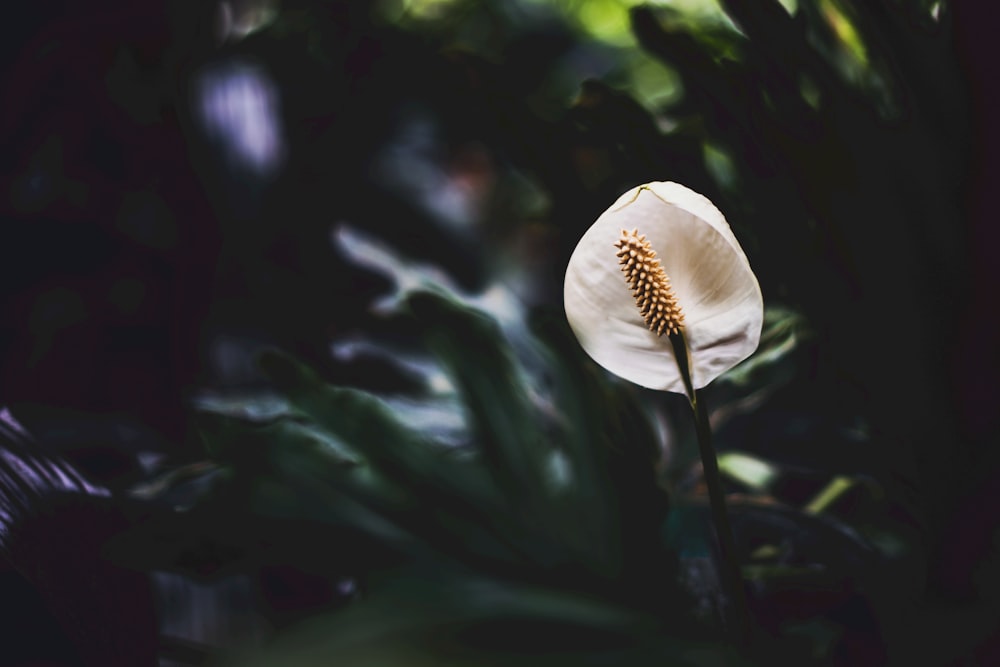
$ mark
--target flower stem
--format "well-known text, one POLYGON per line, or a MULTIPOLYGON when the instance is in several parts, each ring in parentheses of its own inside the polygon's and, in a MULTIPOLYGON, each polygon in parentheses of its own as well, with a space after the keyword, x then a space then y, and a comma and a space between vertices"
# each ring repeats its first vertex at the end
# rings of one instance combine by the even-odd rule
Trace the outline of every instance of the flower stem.
POLYGON ((690 373, 689 351, 683 333, 671 334, 670 339, 695 419, 697 437, 704 478, 708 491, 712 518, 721 562, 720 576, 726 597, 732 606, 732 612, 727 621, 727 625, 737 644, 744 647, 749 646, 751 638, 751 624, 739 562, 725 501, 717 459, 712 443, 710 426, 705 405, 694 388, 690 373))

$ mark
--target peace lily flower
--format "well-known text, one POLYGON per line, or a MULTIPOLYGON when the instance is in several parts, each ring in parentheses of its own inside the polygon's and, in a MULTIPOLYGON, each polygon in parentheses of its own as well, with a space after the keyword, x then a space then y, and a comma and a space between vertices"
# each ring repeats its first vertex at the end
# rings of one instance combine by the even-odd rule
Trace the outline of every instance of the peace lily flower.
POLYGON ((763 319, 763 303, 760 288, 746 256, 721 212, 707 198, 675 182, 655 182, 638 186, 622 195, 581 238, 568 264, 563 290, 568 321, 584 350, 601 366, 621 377, 648 388, 687 393, 675 352, 678 336, 682 336, 688 350, 693 389, 701 388, 746 358, 758 347, 763 319))
POLYGON ((697 391, 747 357, 758 347, 763 320, 763 303, 760 288, 745 255, 721 212, 706 198, 675 182, 653 182, 628 190, 586 231, 571 257, 565 277, 564 300, 569 323, 585 351, 599 364, 619 376, 646 387, 686 394, 694 414, 697 438, 720 556, 722 581, 733 606, 732 629, 741 645, 750 641, 751 627, 738 558, 727 510, 705 405, 697 391))

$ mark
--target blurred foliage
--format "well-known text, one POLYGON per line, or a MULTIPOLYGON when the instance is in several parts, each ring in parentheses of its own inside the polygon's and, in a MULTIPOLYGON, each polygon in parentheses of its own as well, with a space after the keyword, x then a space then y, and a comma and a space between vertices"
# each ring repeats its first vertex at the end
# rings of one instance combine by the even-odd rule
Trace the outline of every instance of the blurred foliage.
MULTIPOLYGON (((665 529, 669 500, 653 472, 658 446, 634 392, 608 383, 599 370, 584 362, 564 322, 550 319, 539 322, 537 331, 545 342, 546 368, 532 370, 553 375, 554 404, 545 410, 531 403, 503 336, 487 316, 446 297, 417 292, 406 303, 414 325, 453 378, 471 422, 476 448, 463 453, 437 443, 403 425, 382 401, 362 391, 325 386, 311 370, 282 355, 270 352, 260 361, 294 410, 267 426, 213 416, 207 436, 218 459, 233 467, 234 479, 255 480, 245 504, 267 514, 312 518, 350 529, 407 556, 402 562, 390 558, 387 571, 367 561, 362 585, 365 599, 354 611, 310 623, 285 639, 259 664, 319 664, 342 653, 357 661, 408 660, 421 664, 508 664, 537 658, 555 664, 619 663, 742 664, 709 623, 697 617, 675 560, 680 544, 701 534, 704 517, 695 520, 692 533, 669 539, 665 529), (294 426, 302 418, 325 435, 321 440, 294 426)), ((782 653, 807 655, 807 645, 782 645, 782 653)))
MULTIPOLYGON (((988 664, 995 654, 996 529, 990 460, 956 411, 977 389, 957 384, 952 350, 970 300, 969 225, 962 201, 973 158, 969 98, 955 43, 958 4, 925 0, 705 2, 419 0, 147 3, 124 12, 111 0, 104 7, 73 9, 8 27, 10 102, 0 119, 5 138, 3 289, 3 389, 22 402, 132 415, 169 435, 174 448, 145 435, 95 434, 43 407, 31 428, 53 451, 6 447, 20 458, 100 480, 122 500, 103 531, 66 533, 118 583, 136 579, 117 570, 170 573, 190 587, 236 577, 250 590, 273 638, 266 650, 216 657, 224 664, 510 664, 693 664, 988 664), (726 647, 718 620, 722 612, 686 405, 611 380, 583 356, 563 321, 559 297, 566 259, 583 231, 622 190, 650 180, 677 180, 707 195, 727 214, 761 281, 768 308, 761 350, 706 391, 758 629, 757 647, 744 657, 726 647), (924 603, 928 579, 931 593, 980 597, 957 615, 924 603), (964 499, 955 500, 972 461, 987 462, 964 499), (272 152, 239 152, 240 140, 263 136, 272 152)), ((24 528, 5 558, 26 590, 37 586, 51 609, 52 538, 94 504, 44 476, 26 500, 5 485, 0 502, 30 506, 8 522, 24 528)), ((164 641, 161 651, 180 663, 209 661, 215 640, 206 630, 205 646, 164 641)), ((143 583, 121 593, 150 597, 143 583)))

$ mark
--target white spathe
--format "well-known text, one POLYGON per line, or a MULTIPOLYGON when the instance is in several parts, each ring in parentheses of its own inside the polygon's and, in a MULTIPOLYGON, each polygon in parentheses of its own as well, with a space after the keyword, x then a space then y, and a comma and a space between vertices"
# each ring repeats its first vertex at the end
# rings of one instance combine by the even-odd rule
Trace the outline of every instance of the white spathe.
POLYGON ((690 352, 693 387, 698 390, 752 354, 758 346, 763 319, 763 301, 760 287, 746 256, 721 212, 705 197, 675 182, 655 182, 635 187, 621 196, 581 238, 568 264, 563 291, 568 322, 584 350, 602 367, 621 377, 647 388, 686 393, 668 335, 658 336, 647 328, 619 265, 615 246, 623 230, 636 230, 648 239, 671 283, 685 320, 683 330, 690 352))

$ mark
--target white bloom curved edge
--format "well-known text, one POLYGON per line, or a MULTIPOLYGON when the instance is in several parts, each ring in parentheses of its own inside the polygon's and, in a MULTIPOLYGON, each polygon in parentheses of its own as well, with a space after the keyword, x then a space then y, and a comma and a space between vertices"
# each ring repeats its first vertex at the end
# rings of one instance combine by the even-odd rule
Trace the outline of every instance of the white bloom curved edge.
POLYGON ((656 182, 638 186, 622 195, 583 235, 569 261, 564 284, 564 300, 568 322, 584 350, 604 369, 644 387, 684 393, 684 387, 669 338, 648 330, 619 266, 615 246, 623 229, 636 230, 648 238, 668 276, 684 317, 684 334, 690 351, 693 388, 700 389, 750 355, 758 347, 763 319, 763 301, 759 284, 740 245, 721 212, 708 199, 682 185, 670 182, 656 182))

